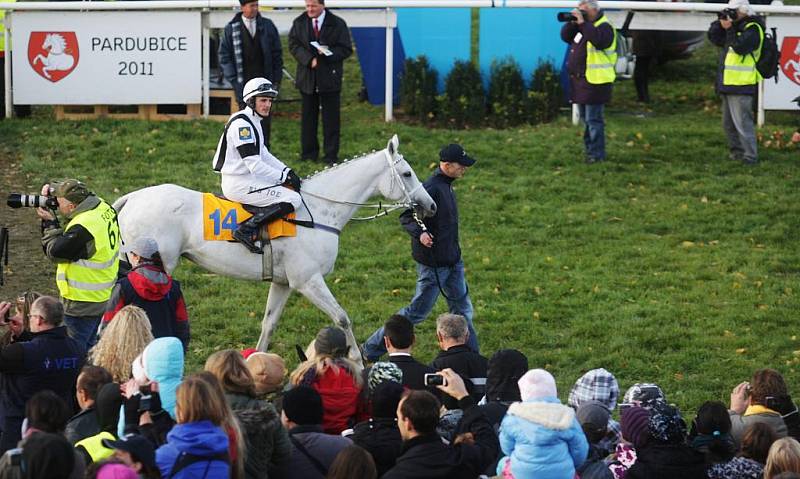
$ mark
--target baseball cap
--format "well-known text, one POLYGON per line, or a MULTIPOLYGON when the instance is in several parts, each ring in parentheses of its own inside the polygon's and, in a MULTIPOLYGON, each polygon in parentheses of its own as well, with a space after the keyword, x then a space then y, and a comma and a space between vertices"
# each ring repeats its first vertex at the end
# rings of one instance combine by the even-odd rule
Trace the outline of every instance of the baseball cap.
POLYGON ((142 436, 137 434, 128 434, 116 440, 102 439, 103 446, 110 449, 116 449, 130 453, 134 461, 140 462, 145 465, 154 468, 156 467, 155 454, 155 449, 153 445, 149 440, 142 436))
POLYGON ((158 252, 158 244, 153 238, 147 237, 137 237, 131 241, 123 244, 120 250, 123 253, 134 253, 139 256, 146 259, 152 259, 154 255, 158 252))
POLYGON ((440 160, 444 162, 452 162, 460 164, 467 167, 471 166, 475 163, 474 159, 468 156, 462 146, 457 144, 450 144, 440 150, 440 160))
POLYGON ((85 184, 76 179, 66 179, 66 180, 51 183, 51 191, 54 196, 58 197, 62 197, 73 203, 78 204, 84 200, 89 196, 93 194, 85 184))

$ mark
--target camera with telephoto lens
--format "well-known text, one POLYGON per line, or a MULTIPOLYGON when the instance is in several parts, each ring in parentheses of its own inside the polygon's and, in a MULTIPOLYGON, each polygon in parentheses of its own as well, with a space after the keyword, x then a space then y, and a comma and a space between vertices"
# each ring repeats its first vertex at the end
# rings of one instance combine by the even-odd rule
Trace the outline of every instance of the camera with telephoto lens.
MULTIPOLYGON (((560 22, 569 22, 574 21, 576 20, 572 13, 573 12, 558 12, 557 15, 557 20, 560 22)), ((583 11, 581 11, 581 16, 583 17, 584 21, 587 20, 586 13, 583 11)))
POLYGON ((42 207, 52 209, 54 210, 58 208, 58 202, 56 196, 51 196, 33 195, 12 193, 8 195, 7 201, 7 205, 12 208, 31 207, 42 207))
POLYGON ((730 8, 726 8, 716 14, 720 20, 724 19, 732 21, 736 19, 738 15, 738 13, 737 9, 730 8))

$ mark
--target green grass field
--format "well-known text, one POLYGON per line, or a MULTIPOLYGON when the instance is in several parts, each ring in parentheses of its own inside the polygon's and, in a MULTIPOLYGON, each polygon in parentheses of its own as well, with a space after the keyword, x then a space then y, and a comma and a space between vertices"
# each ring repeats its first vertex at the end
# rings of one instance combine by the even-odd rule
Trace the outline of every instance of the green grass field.
MULTIPOLYGON (((462 244, 480 338, 485 355, 501 348, 517 348, 529 356, 531 367, 545 367, 555 375, 563 400, 575 379, 589 368, 604 367, 616 374, 623 390, 636 381, 661 383, 671 400, 690 412, 707 399, 727 400, 731 387, 766 365, 780 370, 798 395, 800 352, 796 326, 800 307, 800 204, 800 148, 785 143, 800 121, 797 114, 769 114, 761 143, 761 165, 751 168, 728 160, 713 83, 716 51, 706 46, 695 58, 661 66, 651 87, 654 103, 645 109, 634 103, 633 84, 621 80, 606 113, 609 162, 588 166, 582 163, 581 130, 570 125, 566 111, 557 123, 506 130, 453 131, 382 121, 384 109, 357 102, 358 64, 353 58, 345 65, 349 88, 343 98, 342 158, 383 147, 394 132, 401 138, 401 150, 423 180, 433 171, 439 147, 450 142, 461 142, 479 161, 456 186, 460 202, 462 244)), ((208 121, 153 123, 134 121, 53 122, 45 108, 29 120, 0 122, 0 161, 17 172, 15 189, 32 191, 50 177, 81 177, 108 200, 142 187, 167 182, 208 191, 219 191, 219 178, 211 170, 210 161, 223 125, 208 121)), ((354 323, 360 341, 411 298, 416 280, 407 237, 394 216, 371 222, 348 225, 341 237, 339 259, 327 282, 354 323)), ((193 338, 188 359, 189 369, 198 369, 209 354, 217 349, 251 347, 256 343, 268 285, 220 278, 186 262, 175 272, 183 287, 191 314, 193 338)), ((329 320, 297 294, 288 304, 271 348, 296 365, 293 345, 306 343, 329 320)), ((320 166, 299 162, 298 103, 280 103, 273 130, 274 153, 305 175, 320 166)), ((426 321, 418 330, 417 356, 428 361, 435 355, 434 322, 426 321)), ((34 270, 40 288, 53 290, 47 266, 34 270)), ((1 295, 8 296, 33 285, 8 283, 1 295)), ((298 96, 285 84, 283 98, 298 96)))

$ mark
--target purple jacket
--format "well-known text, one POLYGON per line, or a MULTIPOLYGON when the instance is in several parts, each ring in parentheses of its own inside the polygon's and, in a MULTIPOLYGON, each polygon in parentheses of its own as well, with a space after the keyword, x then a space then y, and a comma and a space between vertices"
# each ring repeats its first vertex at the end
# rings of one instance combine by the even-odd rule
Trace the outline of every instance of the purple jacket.
MULTIPOLYGON (((613 83, 594 85, 589 83, 586 79, 587 42, 591 41, 597 49, 606 49, 612 45, 614 38, 614 30, 608 22, 596 27, 590 22, 586 21, 579 25, 574 22, 565 23, 561 30, 561 39, 570 45, 567 67, 570 79, 571 95, 571 102, 579 104, 604 104, 610 102, 613 83), (574 39, 579 32, 581 33, 580 41, 576 43, 574 39)), ((598 14, 598 19, 604 14, 601 10, 598 14)))

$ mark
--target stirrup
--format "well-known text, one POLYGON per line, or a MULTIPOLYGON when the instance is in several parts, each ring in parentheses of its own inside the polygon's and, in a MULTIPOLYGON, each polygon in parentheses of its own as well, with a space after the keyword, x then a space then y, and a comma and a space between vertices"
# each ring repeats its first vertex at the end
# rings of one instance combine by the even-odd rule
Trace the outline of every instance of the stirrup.
POLYGON ((252 234, 244 233, 241 229, 237 229, 232 233, 233 238, 245 246, 251 253, 258 254, 263 254, 262 248, 254 242, 252 238, 252 234))

